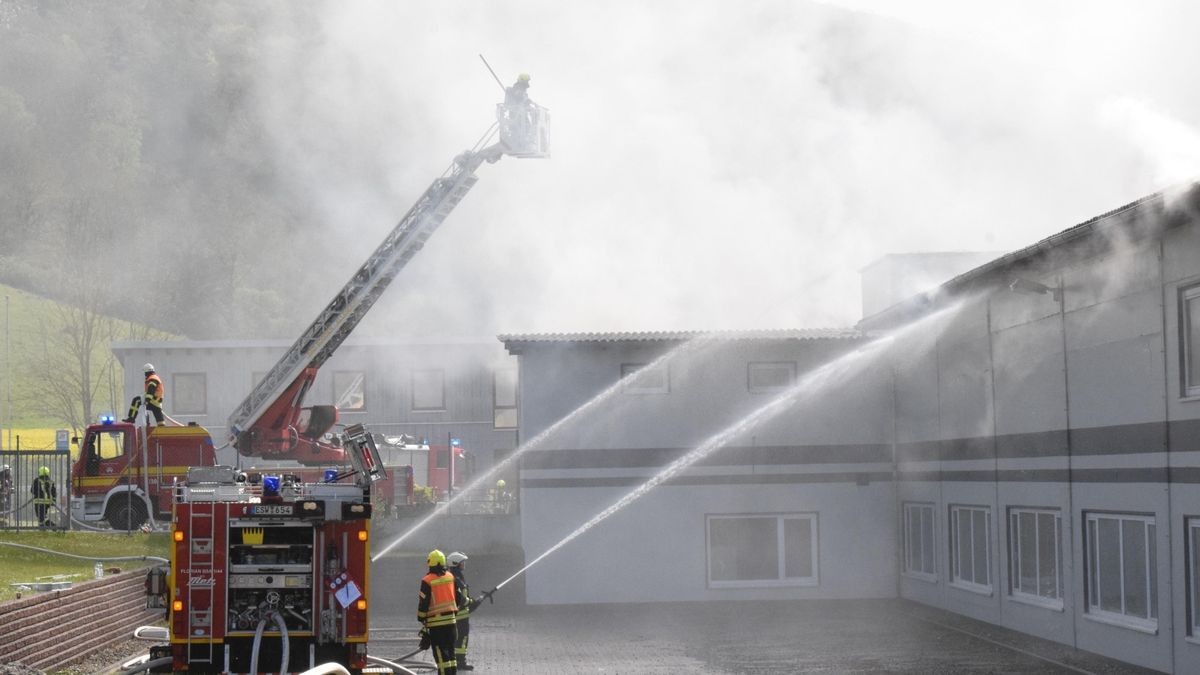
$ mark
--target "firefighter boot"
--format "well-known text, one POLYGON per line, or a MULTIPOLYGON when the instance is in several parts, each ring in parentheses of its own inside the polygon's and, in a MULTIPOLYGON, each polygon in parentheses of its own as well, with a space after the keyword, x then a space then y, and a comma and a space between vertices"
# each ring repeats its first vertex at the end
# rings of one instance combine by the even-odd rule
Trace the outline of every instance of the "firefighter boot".
POLYGON ((474 669, 473 665, 468 665, 466 662, 465 656, 456 656, 456 666, 458 671, 473 671, 474 669))

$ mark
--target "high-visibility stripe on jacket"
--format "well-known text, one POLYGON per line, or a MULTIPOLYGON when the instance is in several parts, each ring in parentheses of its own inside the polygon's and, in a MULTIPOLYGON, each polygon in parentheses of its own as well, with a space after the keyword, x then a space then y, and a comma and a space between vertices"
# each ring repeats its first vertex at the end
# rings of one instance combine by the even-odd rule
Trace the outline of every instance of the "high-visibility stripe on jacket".
POLYGON ((454 624, 456 620, 457 607, 454 576, 448 572, 437 573, 431 572, 422 579, 420 590, 417 617, 428 628, 454 624))
POLYGON ((465 580, 465 576, 462 570, 454 571, 458 568, 451 568, 451 573, 455 576, 458 609, 457 618, 460 621, 469 618, 471 606, 473 600, 469 593, 469 586, 465 580))
POLYGON ((147 405, 152 405, 161 409, 164 401, 164 388, 162 380, 157 374, 151 373, 146 377, 145 386, 145 401, 147 405))
POLYGON ((56 497, 56 487, 48 476, 38 476, 34 481, 31 487, 31 492, 33 495, 33 504, 53 504, 56 497))

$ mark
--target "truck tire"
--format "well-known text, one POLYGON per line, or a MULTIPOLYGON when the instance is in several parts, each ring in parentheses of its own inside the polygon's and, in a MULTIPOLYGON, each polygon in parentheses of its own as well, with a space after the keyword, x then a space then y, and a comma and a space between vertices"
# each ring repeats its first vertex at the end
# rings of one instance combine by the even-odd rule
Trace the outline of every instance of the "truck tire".
POLYGON ((148 518, 145 504, 140 496, 129 499, 123 497, 115 496, 110 500, 106 510, 106 519, 113 530, 131 531, 138 529, 148 518))

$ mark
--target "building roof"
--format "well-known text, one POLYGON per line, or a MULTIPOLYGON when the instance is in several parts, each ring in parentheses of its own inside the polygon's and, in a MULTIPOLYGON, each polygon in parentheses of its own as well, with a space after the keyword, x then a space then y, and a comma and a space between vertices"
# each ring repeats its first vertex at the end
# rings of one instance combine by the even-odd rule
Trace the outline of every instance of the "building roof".
POLYGON ((851 328, 816 328, 812 329, 786 329, 699 331, 649 331, 627 332, 536 333, 528 334, 503 334, 497 337, 503 343, 556 342, 635 342, 684 341, 700 337, 706 337, 729 340, 816 340, 861 339, 867 337, 864 332, 851 328))
POLYGON ((1081 245, 1093 241, 1104 242, 1115 235, 1126 241, 1133 241, 1178 223, 1172 221, 1167 210, 1168 199, 1177 197, 1189 203, 1190 209, 1185 209, 1177 215, 1188 218, 1187 210, 1200 211, 1200 181, 1174 189, 1157 192, 1099 215, 1041 240, 1031 245, 1004 255, 952 278, 931 291, 910 298, 860 321, 857 327, 864 330, 871 330, 911 318, 947 298, 998 281, 1004 283, 1011 281, 1008 274, 1012 269, 1031 266, 1049 253, 1067 249, 1071 245, 1081 245))

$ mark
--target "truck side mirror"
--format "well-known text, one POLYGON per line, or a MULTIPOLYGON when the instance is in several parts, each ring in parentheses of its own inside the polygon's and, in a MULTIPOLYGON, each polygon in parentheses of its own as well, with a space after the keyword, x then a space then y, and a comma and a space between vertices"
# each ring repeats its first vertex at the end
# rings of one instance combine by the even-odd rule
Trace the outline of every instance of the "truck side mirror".
POLYGON ((78 436, 72 436, 71 439, 71 444, 75 445, 79 445, 80 440, 78 436))

